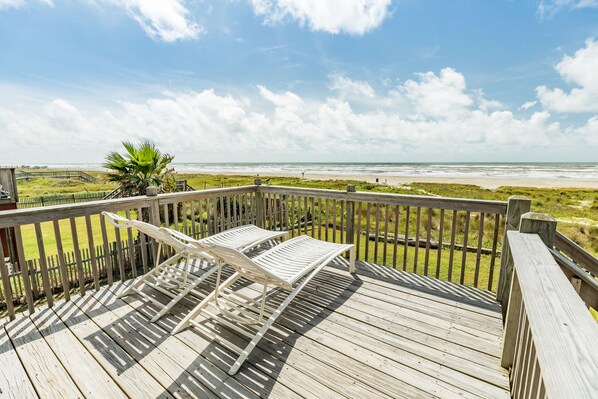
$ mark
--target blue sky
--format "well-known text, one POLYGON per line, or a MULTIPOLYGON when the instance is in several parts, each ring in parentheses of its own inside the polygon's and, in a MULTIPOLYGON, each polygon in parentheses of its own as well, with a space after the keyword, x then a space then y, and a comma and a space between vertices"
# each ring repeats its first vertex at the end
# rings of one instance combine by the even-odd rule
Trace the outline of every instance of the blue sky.
POLYGON ((257 161, 587 161, 598 162, 598 40, 598 0, 506 1, 272 0, 0 0, 0 133, 5 150, 0 163, 16 164, 42 162, 101 162, 107 151, 119 148, 120 140, 150 138, 180 162, 257 161))

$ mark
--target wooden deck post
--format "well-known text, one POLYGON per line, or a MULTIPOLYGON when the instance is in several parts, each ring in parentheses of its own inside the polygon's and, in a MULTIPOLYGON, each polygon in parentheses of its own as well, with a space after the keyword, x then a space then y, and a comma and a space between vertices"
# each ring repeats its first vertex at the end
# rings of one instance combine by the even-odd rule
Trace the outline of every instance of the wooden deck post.
POLYGON ((497 300, 502 303, 503 321, 506 314, 507 306, 508 297, 512 278, 513 267, 508 244, 507 232, 510 230, 518 230, 523 213, 530 212, 531 202, 527 197, 521 196, 511 196, 508 201, 507 211, 505 219, 505 225, 500 262, 500 272, 497 290, 497 300))
POLYGON ((255 196, 256 200, 256 216, 257 220, 256 223, 259 228, 264 228, 264 211, 263 194, 259 191, 259 187, 261 184, 261 178, 257 178, 253 181, 256 186, 256 192, 255 196))
MULTIPOLYGON (((354 201, 347 200, 346 203, 346 244, 354 244, 354 230, 355 232, 354 223, 354 201)), ((346 188, 347 193, 352 193, 356 192, 355 185, 349 184, 346 188)))
MULTIPOLYGON (((512 274, 512 281, 509 287, 509 295, 505 297, 502 302, 505 326, 503 340, 503 351, 501 359, 501 364, 503 368, 511 368, 516 345, 516 339, 520 316, 522 296, 516 272, 512 274)), ((519 232, 526 233, 537 234, 548 248, 552 248, 554 243, 554 239, 556 232, 556 220, 549 215, 540 213, 528 212, 521 215, 519 232)), ((510 263, 511 269, 513 266, 513 261, 511 256, 510 263)))
POLYGON ((538 234, 546 246, 553 249, 557 222, 552 216, 546 214, 531 212, 527 212, 521 216, 521 220, 519 230, 522 233, 533 233, 538 234))

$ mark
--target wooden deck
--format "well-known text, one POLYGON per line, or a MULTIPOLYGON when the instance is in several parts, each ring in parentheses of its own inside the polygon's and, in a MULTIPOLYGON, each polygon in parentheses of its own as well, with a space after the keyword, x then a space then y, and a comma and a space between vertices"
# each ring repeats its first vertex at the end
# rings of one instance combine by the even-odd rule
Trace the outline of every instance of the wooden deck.
POLYGON ((507 372, 500 367, 502 328, 500 309, 488 292, 359 262, 358 273, 352 277, 340 263, 324 269, 291 304, 234 377, 226 373, 237 356, 227 348, 227 341, 242 346, 246 339, 218 325, 212 326, 223 341, 218 343, 190 328, 173 337, 169 332, 196 302, 192 297, 184 300, 156 324, 148 320, 155 312, 151 305, 134 296, 120 300, 114 295, 124 287, 119 284, 39 310, 30 317, 21 316, 0 328, 0 398, 163 398, 178 397, 227 398, 281 397, 288 398, 509 398, 507 372))

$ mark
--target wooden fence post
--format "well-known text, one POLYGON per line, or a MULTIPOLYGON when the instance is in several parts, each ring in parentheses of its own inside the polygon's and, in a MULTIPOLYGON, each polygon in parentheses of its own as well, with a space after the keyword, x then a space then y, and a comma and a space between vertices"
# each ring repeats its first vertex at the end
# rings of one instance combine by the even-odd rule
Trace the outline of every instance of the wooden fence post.
MULTIPOLYGON (((355 231, 354 224, 354 202, 347 199, 346 214, 346 244, 354 244, 354 232, 355 231)), ((346 188, 347 193, 352 193, 356 192, 355 185, 349 184, 346 188)))
MULTIPOLYGON (((511 282, 509 288, 509 293, 502 302, 504 317, 503 350, 501 358, 501 363, 502 367, 507 368, 511 367, 516 347, 516 339, 519 322, 521 316, 521 304, 522 298, 521 289, 518 282, 516 271, 512 271, 511 282)), ((520 221, 519 232, 526 233, 537 234, 549 248, 553 248, 554 239, 556 232, 556 220, 549 215, 545 214, 530 212, 522 214, 520 221)), ((509 262, 513 269, 512 256, 509 262)))
POLYGON ((264 228, 264 213, 263 194, 259 191, 259 187, 261 184, 261 180, 260 178, 256 178, 253 183, 257 186, 256 188, 256 192, 255 196, 256 200, 256 208, 257 226, 261 228, 264 228))
MULTIPOLYGON (((507 302, 510 288, 513 269, 508 243, 507 232, 511 230, 518 230, 520 225, 521 215, 529 211, 531 206, 531 201, 527 197, 521 196, 513 196, 508 199, 507 213, 505 219, 505 225, 500 262, 500 272, 497 290, 497 300, 503 303, 506 297, 507 302)), ((502 305, 503 321, 507 309, 506 302, 502 305)))

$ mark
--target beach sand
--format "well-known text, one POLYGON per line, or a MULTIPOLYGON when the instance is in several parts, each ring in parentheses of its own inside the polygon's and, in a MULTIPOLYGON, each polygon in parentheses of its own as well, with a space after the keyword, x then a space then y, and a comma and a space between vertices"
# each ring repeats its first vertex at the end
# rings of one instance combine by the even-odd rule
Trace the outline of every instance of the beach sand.
MULTIPOLYGON (((502 186, 521 187, 554 188, 565 188, 598 189, 598 180, 567 180, 545 179, 531 179, 485 178, 481 177, 471 178, 457 178, 408 176, 369 175, 359 174, 312 174, 306 173, 304 178, 314 180, 351 180, 366 181, 372 183, 376 183, 377 178, 379 183, 391 186, 406 185, 413 182, 428 183, 453 184, 465 184, 474 185, 489 189, 494 189, 502 186)), ((301 175, 295 174, 269 174, 262 177, 301 177, 301 175)), ((238 175, 238 173, 229 173, 219 172, 218 175, 238 175)), ((203 174, 196 171, 193 174, 203 174)), ((214 173, 204 173, 212 175, 214 173)))

